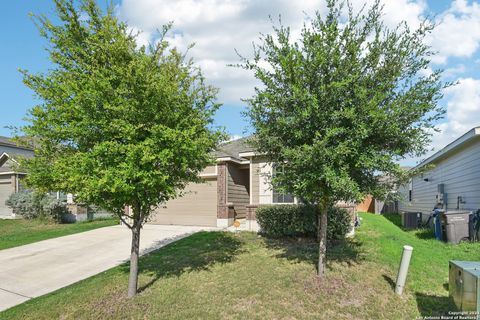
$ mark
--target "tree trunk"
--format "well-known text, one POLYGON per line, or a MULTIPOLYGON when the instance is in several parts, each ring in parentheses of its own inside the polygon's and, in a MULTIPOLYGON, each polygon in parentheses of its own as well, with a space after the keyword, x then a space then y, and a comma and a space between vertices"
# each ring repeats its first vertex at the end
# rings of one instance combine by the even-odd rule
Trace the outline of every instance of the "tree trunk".
POLYGON ((319 278, 324 278, 326 274, 326 268, 327 234, 327 226, 328 220, 327 218, 328 206, 324 204, 319 205, 318 222, 319 254, 317 274, 319 278))
POLYGON ((132 233, 131 255, 130 262, 130 269, 128 289, 128 298, 132 298, 136 295, 138 286, 138 264, 139 254, 140 238, 141 222, 135 221, 131 229, 132 233))

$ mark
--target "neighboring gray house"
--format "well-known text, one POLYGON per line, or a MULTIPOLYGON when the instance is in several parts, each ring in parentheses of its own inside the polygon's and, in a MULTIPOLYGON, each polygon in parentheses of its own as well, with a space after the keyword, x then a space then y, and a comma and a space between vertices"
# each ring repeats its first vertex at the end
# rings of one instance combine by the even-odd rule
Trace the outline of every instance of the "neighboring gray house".
POLYGON ((399 211, 414 211, 424 213, 424 220, 437 204, 447 210, 464 209, 475 210, 480 208, 480 127, 475 127, 448 145, 419 164, 414 168, 420 168, 429 164, 433 165, 433 168, 413 177, 408 185, 403 186, 399 188, 402 198, 399 202, 399 211))
POLYGON ((11 209, 6 206, 5 202, 12 193, 18 192, 21 188, 21 180, 25 174, 20 172, 18 172, 13 169, 16 157, 33 157, 33 150, 19 146, 9 138, 0 136, 0 218, 11 217, 12 213, 11 209))

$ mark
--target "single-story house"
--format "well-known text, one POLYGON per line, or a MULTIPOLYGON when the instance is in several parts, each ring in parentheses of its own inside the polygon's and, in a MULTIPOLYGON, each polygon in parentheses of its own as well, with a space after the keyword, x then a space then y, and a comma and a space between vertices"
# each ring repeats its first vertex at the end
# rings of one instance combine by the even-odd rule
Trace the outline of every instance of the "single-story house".
MULTIPOLYGON (((156 224, 168 224, 214 226, 223 228, 232 225, 235 219, 245 219, 247 229, 257 230, 255 211, 259 205, 284 204, 297 203, 297 199, 291 195, 281 193, 271 187, 268 177, 274 174, 271 164, 248 143, 248 138, 242 138, 222 144, 215 153, 216 164, 206 168, 200 175, 204 182, 188 185, 183 196, 172 200, 160 206, 152 216, 149 223, 156 224)), ((354 211, 354 206, 346 204, 342 205, 354 211)))
POLYGON ((205 183, 193 183, 187 186, 183 196, 172 200, 160 206, 152 216, 150 223, 158 224, 198 225, 205 226, 228 227, 237 219, 243 218, 254 221, 255 208, 260 204, 291 203, 295 201, 294 197, 281 195, 271 190, 265 179, 260 178, 262 174, 271 173, 271 167, 262 156, 257 155, 254 150, 248 142, 248 138, 242 138, 222 144, 215 153, 216 164, 207 167, 199 174, 205 183))
POLYGON ((475 127, 434 154, 426 159, 415 167, 416 170, 423 167, 428 170, 411 178, 411 182, 399 188, 401 199, 399 202, 399 211, 423 212, 423 219, 426 219, 435 206, 440 207, 446 210, 455 210, 460 209, 475 210, 480 208, 480 127, 475 127), (431 164, 432 168, 424 167, 431 164))
MULTIPOLYGON (((297 199, 291 195, 281 193, 271 187, 268 178, 273 173, 271 164, 249 144, 249 138, 242 138, 224 143, 214 153, 216 164, 206 167, 200 174, 203 183, 191 183, 185 189, 182 196, 160 205, 151 217, 149 223, 154 224, 185 225, 211 226, 224 228, 232 225, 235 219, 245 219, 247 229, 257 229, 255 213, 258 205, 283 204, 297 203, 297 199)), ((0 138, 0 180, 0 215, 11 216, 12 212, 4 203, 11 193, 18 192, 21 188, 19 181, 26 174, 12 171, 10 165, 14 159, 11 155, 33 156, 33 150, 20 147, 7 138, 0 138)), ((85 208, 75 204, 72 197, 67 195, 67 205, 75 220, 83 220, 87 215, 85 208)), ((341 206, 355 210, 351 205, 345 204, 341 206)), ((102 216, 107 213, 98 211, 95 215, 102 216)))
POLYGON ((25 173, 15 171, 14 167, 15 161, 15 157, 19 156, 28 157, 33 156, 33 150, 31 149, 20 146, 7 137, 0 137, 0 218, 12 217, 12 210, 6 206, 5 202, 11 194, 20 191, 22 187, 21 180, 25 175, 25 173))

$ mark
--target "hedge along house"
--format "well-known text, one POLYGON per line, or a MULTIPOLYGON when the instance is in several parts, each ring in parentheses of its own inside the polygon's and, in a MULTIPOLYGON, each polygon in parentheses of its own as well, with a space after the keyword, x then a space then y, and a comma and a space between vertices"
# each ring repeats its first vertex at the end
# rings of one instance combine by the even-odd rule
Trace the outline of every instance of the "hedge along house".
POLYGON ((475 127, 442 149, 425 160, 415 167, 416 169, 431 165, 433 166, 422 173, 412 177, 410 183, 399 188, 401 199, 399 202, 399 211, 405 211, 422 212, 424 221, 435 206, 441 207, 447 210, 455 210, 460 209, 475 210, 480 208, 480 127, 475 127))
POLYGON ((4 137, 0 137, 0 218, 8 218, 13 217, 13 212, 5 203, 11 194, 19 191, 22 189, 21 180, 25 175, 25 173, 15 171, 15 158, 20 156, 23 157, 32 157, 34 153, 32 149, 19 146, 9 138, 4 137))
POLYGON ((273 172, 272 165, 267 162, 265 158, 257 154, 254 149, 248 142, 248 138, 243 138, 222 144, 215 153, 216 165, 208 167, 199 175, 205 182, 187 185, 183 195, 160 206, 152 216, 150 223, 157 224, 167 224, 213 226, 224 228, 232 225, 235 219, 246 219, 248 229, 256 228, 255 211, 258 205, 264 205, 282 203, 295 203, 296 199, 290 195, 284 195, 271 188, 268 178, 273 172))

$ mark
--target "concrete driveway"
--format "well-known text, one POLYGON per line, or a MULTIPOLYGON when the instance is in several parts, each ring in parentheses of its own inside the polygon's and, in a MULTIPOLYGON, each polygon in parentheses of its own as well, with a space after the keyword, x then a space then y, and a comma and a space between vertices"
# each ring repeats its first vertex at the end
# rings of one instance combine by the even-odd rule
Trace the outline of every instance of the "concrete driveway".
MULTIPOLYGON (((128 228, 121 226, 113 226, 43 241, 10 249, 0 250, 0 311, 4 310, 28 300, 48 293, 99 273, 118 265, 128 260, 130 255, 131 233, 128 228)), ((210 230, 214 228, 181 226, 145 225, 141 234, 141 250, 143 254, 163 246, 174 241, 202 230, 210 230)))

